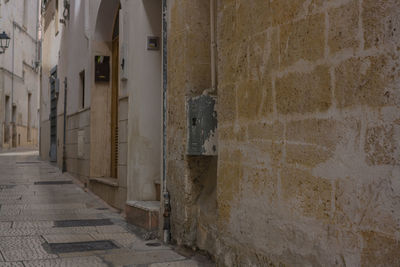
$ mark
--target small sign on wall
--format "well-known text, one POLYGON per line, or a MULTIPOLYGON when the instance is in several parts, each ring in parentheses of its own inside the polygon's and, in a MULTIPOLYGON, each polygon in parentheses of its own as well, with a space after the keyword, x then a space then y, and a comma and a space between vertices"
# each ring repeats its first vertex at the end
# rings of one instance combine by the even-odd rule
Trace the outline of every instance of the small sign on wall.
POLYGON ((160 38, 156 36, 148 36, 147 39, 147 50, 160 50, 159 40, 160 38))
POLYGON ((95 82, 109 82, 110 80, 110 57, 108 56, 95 56, 95 82))

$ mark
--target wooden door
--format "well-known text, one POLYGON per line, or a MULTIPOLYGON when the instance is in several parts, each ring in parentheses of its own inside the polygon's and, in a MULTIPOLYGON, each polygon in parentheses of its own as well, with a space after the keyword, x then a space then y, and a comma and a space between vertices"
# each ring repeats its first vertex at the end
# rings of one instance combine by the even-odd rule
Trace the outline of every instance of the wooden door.
POLYGON ((118 178, 118 173, 117 169, 118 167, 118 105, 119 73, 119 38, 117 37, 113 40, 112 49, 112 85, 111 108, 111 177, 118 178))

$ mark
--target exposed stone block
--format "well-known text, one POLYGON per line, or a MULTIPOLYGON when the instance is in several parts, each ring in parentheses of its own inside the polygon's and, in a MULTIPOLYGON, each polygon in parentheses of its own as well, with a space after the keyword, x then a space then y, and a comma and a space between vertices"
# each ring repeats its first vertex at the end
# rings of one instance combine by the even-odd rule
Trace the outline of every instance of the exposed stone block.
POLYGON ((338 107, 343 108, 358 105, 367 105, 373 107, 379 107, 396 104, 400 104, 400 95, 398 82, 400 79, 400 68, 394 59, 386 55, 380 55, 361 58, 352 58, 344 62, 337 67, 335 71, 336 82, 335 91, 335 95, 338 107))
POLYGON ((400 164, 400 144, 399 140, 400 134, 400 124, 392 124, 390 125, 385 125, 374 127, 367 129, 366 136, 365 144, 366 160, 369 165, 395 165, 400 164))
POLYGON ((286 24, 284 23, 290 22, 300 17, 305 13, 305 4, 306 0, 281 0, 279 1, 271 1, 270 3, 271 7, 271 11, 270 13, 272 17, 272 21, 273 25, 282 24, 286 24))
POLYGON ((239 83, 237 90, 238 114, 238 118, 247 118, 247 119, 259 117, 260 113, 260 108, 262 103, 264 86, 261 81, 255 80, 246 80, 239 83))
MULTIPOLYGON (((304 19, 281 26, 280 33, 280 50, 281 66, 283 67, 291 65, 299 60, 314 61, 323 57, 325 48, 325 16, 322 14, 309 16, 304 19)), ((280 1, 273 1, 279 3, 280 1)))
POLYGON ((372 231, 362 231, 363 243, 363 248, 361 258, 361 266, 400 266, 400 259, 399 255, 400 247, 400 242, 392 237, 384 234, 372 231))
POLYGON ((217 194, 218 210, 218 217, 219 223, 222 223, 224 225, 230 223, 230 215, 231 209, 234 204, 234 200, 238 198, 240 187, 240 183, 242 179, 243 175, 243 169, 239 161, 235 163, 226 163, 220 162, 218 168, 217 194))
POLYGON ((235 119, 236 115, 236 91, 234 87, 232 86, 226 86, 222 87, 219 87, 218 94, 219 96, 217 110, 218 108, 218 120, 219 124, 223 124, 229 122, 231 122, 235 119))
POLYGON ((218 49, 218 74, 219 86, 224 86, 228 84, 233 84, 239 81, 248 79, 249 75, 248 54, 248 41, 249 40, 245 39, 238 42, 233 42, 223 47, 219 44, 218 49))
POLYGON ((278 112, 284 114, 314 112, 322 112, 328 110, 331 105, 331 80, 329 70, 329 68, 325 66, 317 66, 313 72, 309 73, 290 73, 276 80, 275 89, 276 87, 276 100, 278 112))
POLYGON ((364 32, 365 48, 370 48, 375 46, 388 45, 397 47, 400 46, 400 18, 398 10, 400 10, 400 2, 397 0, 362 0, 362 20, 364 32))
POLYGON ((268 1, 258 0, 254 0, 250 1, 246 0, 238 0, 236 7, 236 38, 244 38, 252 35, 266 30, 271 24, 271 18, 272 20, 270 3, 268 1))
POLYGON ((302 142, 306 144, 312 144, 320 146, 330 150, 330 151, 334 151, 338 143, 343 137, 343 132, 344 126, 340 123, 334 120, 328 119, 307 119, 309 120, 294 121, 287 124, 287 128, 286 135, 287 140, 292 141, 302 142))
POLYGON ((240 127, 237 129, 233 126, 225 126, 223 127, 218 129, 218 137, 220 142, 229 141, 235 141, 242 142, 247 140, 247 128, 243 126, 244 127, 240 127))
POLYGON ((347 4, 338 8, 332 9, 328 12, 329 18, 329 36, 328 43, 331 53, 334 53, 346 48, 350 48, 354 50, 358 48, 360 43, 359 28, 359 9, 358 5, 359 1, 353 0, 347 4))
POLYGON ((283 135, 283 126, 282 124, 277 122, 278 123, 269 124, 264 122, 260 122, 258 121, 256 122, 250 123, 248 127, 248 136, 249 140, 283 140, 284 136, 283 135))
POLYGON ((308 145, 286 144, 286 162, 292 164, 298 164, 309 167, 314 167, 326 161, 333 156, 333 152, 312 145, 308 145))
POLYGON ((325 220, 329 219, 331 208, 331 197, 332 187, 330 182, 325 179, 312 176, 309 172, 288 167, 283 169, 281 173, 283 198, 293 212, 300 212, 305 216, 325 220))

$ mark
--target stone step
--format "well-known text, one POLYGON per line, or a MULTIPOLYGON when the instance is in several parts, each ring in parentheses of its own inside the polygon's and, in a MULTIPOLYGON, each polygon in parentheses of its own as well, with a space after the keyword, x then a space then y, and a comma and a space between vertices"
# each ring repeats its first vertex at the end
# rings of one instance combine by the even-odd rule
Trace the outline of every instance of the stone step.
POLYGON ((159 219, 160 201, 127 201, 125 209, 126 215, 126 220, 132 224, 150 231, 158 230, 159 219))

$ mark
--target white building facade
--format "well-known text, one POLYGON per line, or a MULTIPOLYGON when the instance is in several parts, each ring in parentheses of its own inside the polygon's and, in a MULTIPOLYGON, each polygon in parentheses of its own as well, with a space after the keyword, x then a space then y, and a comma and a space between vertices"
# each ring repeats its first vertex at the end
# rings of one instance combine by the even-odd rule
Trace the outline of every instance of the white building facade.
MULTIPOLYGON (((152 206, 151 210, 158 214, 160 195, 162 140, 162 85, 161 50, 162 0, 133 1, 129 0, 75 0, 65 1, 49 0, 44 2, 42 10, 43 22, 43 68, 41 84, 41 118, 40 153, 42 158, 58 163, 59 167, 76 176, 93 191, 113 206, 122 210, 137 204, 145 206, 148 212, 148 203, 152 206)), ((157 228, 158 215, 156 215, 149 228, 157 228)))
POLYGON ((0 31, 5 32, 11 38, 9 48, 0 57, 0 149, 14 148, 19 147, 37 147, 38 143, 39 113, 40 60, 39 23, 39 16, 40 0, 20 0, 16 1, 4 0, 0 0, 0 31))

